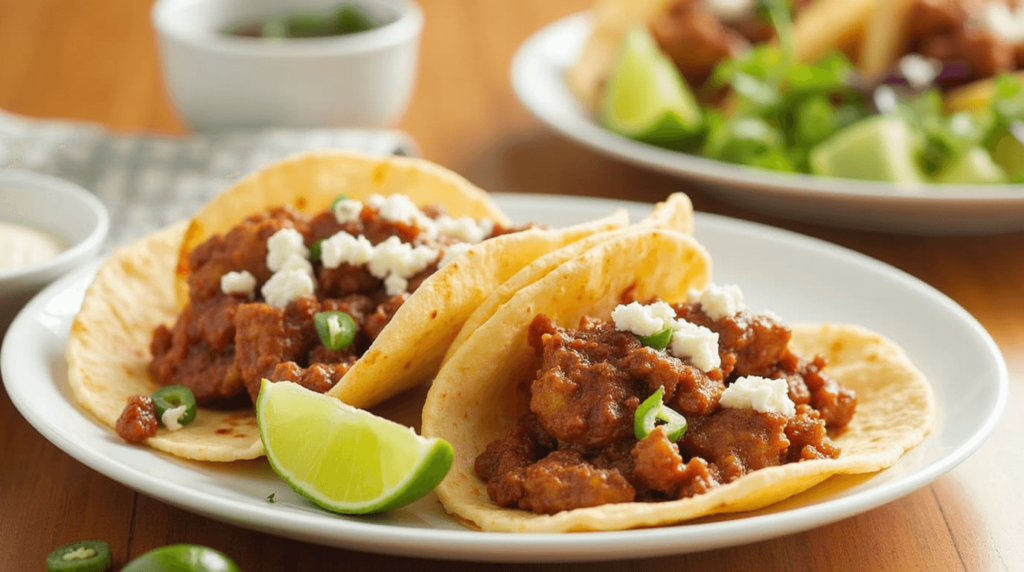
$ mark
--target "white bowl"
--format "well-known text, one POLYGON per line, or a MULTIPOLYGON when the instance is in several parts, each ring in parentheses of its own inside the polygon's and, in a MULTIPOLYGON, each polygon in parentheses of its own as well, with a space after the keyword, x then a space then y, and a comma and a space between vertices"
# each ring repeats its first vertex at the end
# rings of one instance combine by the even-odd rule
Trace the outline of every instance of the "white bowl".
POLYGON ((404 0, 345 0, 361 7, 382 25, 372 30, 343 36, 275 40, 227 35, 222 30, 238 23, 304 10, 322 12, 338 6, 343 0, 159 0, 152 9, 151 18, 156 30, 166 85, 173 103, 184 120, 195 129, 213 129, 235 127, 390 127, 399 121, 408 106, 414 88, 423 15, 416 3, 404 0))
MULTIPOLYGON (((10 269, 0 269, 0 329, 4 328, 19 308, 41 288, 58 277, 94 257, 99 251, 109 231, 109 216, 105 207, 97 197, 74 183, 54 177, 21 170, 12 170, 6 174, 0 173, 0 221, 30 227, 57 238, 64 249, 54 256, 36 264, 10 269)), ((0 238, 0 248, 9 247, 0 238)))

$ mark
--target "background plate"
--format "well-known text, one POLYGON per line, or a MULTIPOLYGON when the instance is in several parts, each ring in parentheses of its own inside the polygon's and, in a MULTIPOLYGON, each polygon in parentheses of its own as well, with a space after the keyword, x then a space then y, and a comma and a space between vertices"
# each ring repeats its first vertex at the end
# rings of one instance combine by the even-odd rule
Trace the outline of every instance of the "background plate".
POLYGON ((1024 185, 919 185, 905 186, 783 173, 729 164, 671 151, 629 140, 601 129, 568 88, 563 78, 565 71, 574 61, 590 30, 587 14, 583 13, 560 20, 537 32, 522 45, 512 62, 511 79, 516 96, 534 116, 567 137, 601 152, 623 160, 681 177, 702 181, 714 187, 716 196, 761 212, 827 225, 906 233, 935 234, 989 233, 1024 229, 1024 185))
MULTIPOLYGON (((752 310, 772 309, 789 321, 854 322, 883 334, 900 344, 929 379, 935 391, 938 413, 935 431, 889 470, 865 476, 835 477, 798 496, 755 513, 709 518, 680 526, 628 531, 561 534, 485 533, 466 529, 445 514, 433 495, 392 513, 362 517, 345 517, 321 511, 290 490, 263 459, 226 464, 189 462, 123 442, 74 404, 67 381, 64 351, 71 322, 97 266, 82 268, 52 284, 29 303, 12 324, 0 353, 3 380, 14 404, 36 429, 62 450, 92 468, 140 492, 187 510, 237 525, 310 542, 372 552, 447 559, 493 561, 576 561, 650 557, 730 546, 802 531, 863 512, 922 487, 964 460, 989 435, 1005 404, 1008 385, 1006 366, 992 339, 966 311, 931 287, 881 262, 821 241, 743 221, 699 213, 696 235, 713 256, 716 282, 741 284, 752 310), (273 505, 265 499, 272 492, 277 498, 273 505)), ((650 211, 650 205, 617 201, 549 196, 496 194, 496 200, 514 220, 565 225, 594 219, 624 206, 636 221, 650 211)))

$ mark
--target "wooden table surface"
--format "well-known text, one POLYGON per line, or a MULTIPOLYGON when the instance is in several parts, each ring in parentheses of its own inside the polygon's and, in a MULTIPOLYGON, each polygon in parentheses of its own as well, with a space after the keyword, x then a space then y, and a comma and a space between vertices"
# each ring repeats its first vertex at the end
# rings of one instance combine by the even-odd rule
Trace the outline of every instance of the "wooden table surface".
MULTIPOLYGON (((700 187, 612 160, 560 138, 531 117, 515 99, 507 78, 514 49, 533 31, 560 17, 587 8, 591 0, 423 0, 426 17, 417 94, 401 127, 418 140, 426 157, 462 174, 490 191, 601 196, 653 202, 678 189, 689 193, 697 209, 771 224, 824 239, 870 255, 911 273, 956 300, 984 325, 1002 350, 1009 368, 1010 394, 1007 410, 989 440, 970 458, 926 487, 875 510, 810 531, 734 548, 643 560, 534 566, 530 569, 645 570, 1024 570, 1024 488, 1021 484, 1024 401, 1024 232, 970 237, 921 237, 859 232, 797 223, 765 216, 724 203, 700 187)), ((97 536, 111 542, 117 567, 150 548, 187 541, 214 546, 232 555, 245 571, 356 569, 472 570, 477 564, 423 560, 334 549, 254 532, 188 513, 139 494, 79 463, 44 439, 17 413, 5 391, 0 396, 0 571, 41 570, 46 553, 64 543, 97 536)), ((123 0, 0 0, 0 109, 35 117, 83 119, 102 123, 118 131, 186 135, 188 130, 175 116, 164 93, 146 3, 123 0)), ((526 566, 499 563, 490 569, 513 570, 526 566)))

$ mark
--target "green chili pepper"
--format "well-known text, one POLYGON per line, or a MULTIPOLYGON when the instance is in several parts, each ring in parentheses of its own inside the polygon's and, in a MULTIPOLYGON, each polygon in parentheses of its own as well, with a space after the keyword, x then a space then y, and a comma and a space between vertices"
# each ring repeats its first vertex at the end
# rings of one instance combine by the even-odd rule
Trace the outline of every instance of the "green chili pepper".
POLYGON ((309 256, 310 260, 320 260, 322 253, 322 245, 323 239, 314 242, 311 246, 309 252, 309 256))
POLYGON ((665 349, 670 342, 673 336, 673 330, 670 326, 665 328, 655 333, 648 336, 639 336, 638 338, 643 345, 659 351, 665 349))
POLYGON ((664 422, 668 439, 673 442, 681 438, 687 428, 687 422, 684 416, 667 407, 663 404, 664 388, 660 387, 657 391, 645 400, 636 410, 634 420, 634 432, 637 439, 644 439, 654 430, 659 420, 664 422))
POLYGON ((197 408, 195 397, 189 388, 181 385, 164 386, 152 394, 152 399, 155 407, 158 420, 163 424, 163 415, 168 410, 183 406, 185 407, 185 411, 178 419, 178 424, 182 425, 186 425, 192 422, 196 416, 197 408))
POLYGON ((351 345, 355 338, 356 326, 351 316, 343 312, 320 312, 314 315, 314 326, 324 346, 335 351, 343 349, 351 345))
POLYGON ((110 548, 108 544, 101 540, 86 540, 63 545, 52 552, 46 557, 47 572, 103 572, 110 568, 112 561, 110 548))

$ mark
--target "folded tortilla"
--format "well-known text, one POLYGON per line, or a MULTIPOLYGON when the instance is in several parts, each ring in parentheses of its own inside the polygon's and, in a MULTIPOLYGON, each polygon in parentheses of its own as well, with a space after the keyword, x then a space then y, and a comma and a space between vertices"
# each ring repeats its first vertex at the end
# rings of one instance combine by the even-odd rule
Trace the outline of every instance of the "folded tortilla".
MULTIPOLYGON (((248 215, 286 203, 308 213, 324 209, 340 194, 364 200, 372 194, 404 193, 419 205, 440 205, 453 217, 486 217, 499 222, 509 221, 485 193, 457 175, 421 159, 378 158, 359 153, 338 151, 305 154, 277 163, 245 178, 210 202, 188 223, 176 224, 115 252, 99 270, 74 321, 66 350, 70 386, 76 401, 105 424, 113 428, 130 395, 149 395, 160 386, 145 371, 151 357, 148 344, 157 325, 173 323, 183 305, 182 285, 187 273, 187 258, 192 249, 208 237, 226 231, 248 215)), ((531 229, 486 240, 435 272, 412 294, 365 353, 329 393, 357 407, 369 407, 431 378, 463 322, 487 295, 532 260, 589 235, 627 226, 629 216, 623 210, 602 219, 562 229, 531 229)), ((162 429, 145 443, 155 448, 189 459, 224 461, 255 458, 263 454, 252 408, 233 412, 201 407, 195 422, 176 432, 162 429)))
POLYGON ((874 333, 855 326, 821 325, 794 326, 791 347, 799 356, 823 355, 828 362, 827 374, 858 393, 858 407, 851 423, 833 442, 843 450, 839 459, 813 460, 760 469, 703 494, 680 500, 610 504, 541 515, 519 509, 498 507, 488 496, 487 485, 474 472, 474 461, 489 443, 504 436, 525 412, 521 395, 535 375, 532 349, 527 342, 527 331, 535 315, 545 313, 559 326, 576 327, 583 315, 608 318, 623 291, 634 287, 633 298, 641 301, 655 296, 670 302, 685 301, 689 287, 701 289, 710 281, 711 261, 702 247, 689 236, 658 229, 638 228, 621 232, 568 261, 533 284, 518 291, 458 347, 435 378, 423 409, 422 434, 449 440, 457 453, 451 470, 436 492, 446 510, 470 525, 487 531, 550 532, 627 529, 677 523, 708 515, 758 509, 808 489, 835 474, 874 472, 890 466, 928 434, 934 421, 934 402, 929 384, 897 345, 874 333))

